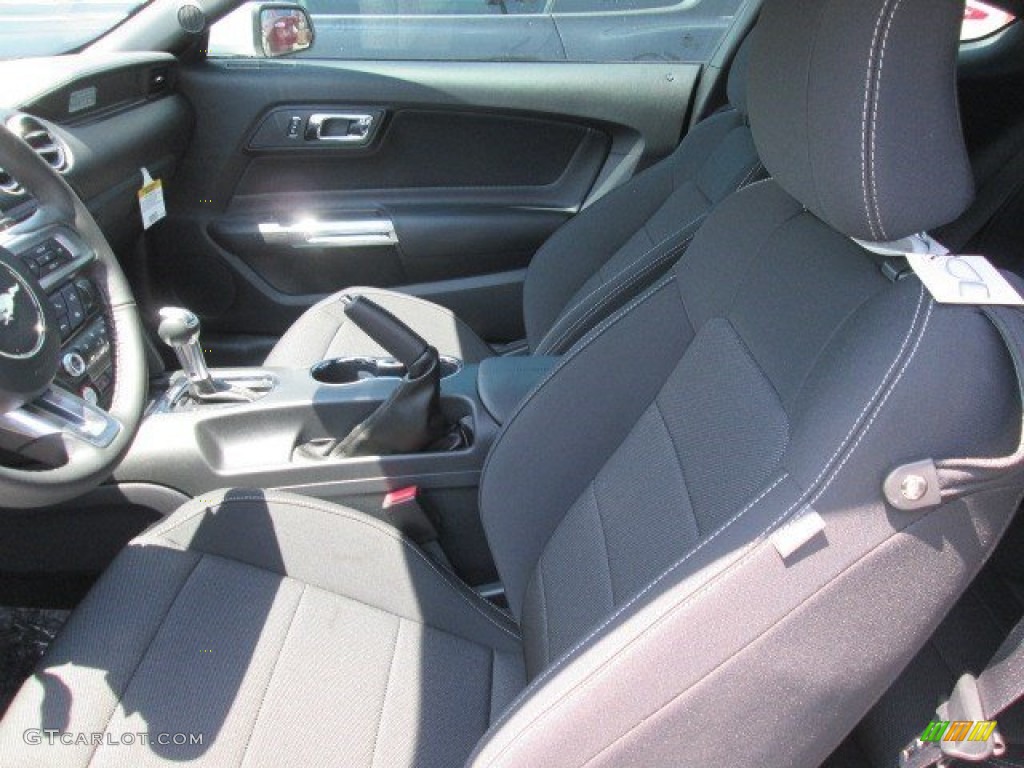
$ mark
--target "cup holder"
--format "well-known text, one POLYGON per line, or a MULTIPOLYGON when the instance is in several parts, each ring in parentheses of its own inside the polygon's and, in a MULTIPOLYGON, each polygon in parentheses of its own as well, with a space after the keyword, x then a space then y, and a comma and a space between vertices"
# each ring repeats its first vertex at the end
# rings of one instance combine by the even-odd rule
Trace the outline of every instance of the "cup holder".
MULTIPOLYGON (((348 357, 322 361, 311 368, 312 378, 321 383, 331 385, 340 385, 356 383, 363 380, 383 377, 402 378, 406 372, 405 367, 393 358, 348 357)), ((463 366, 460 360, 446 356, 440 356, 441 379, 447 378, 459 372, 463 366)))

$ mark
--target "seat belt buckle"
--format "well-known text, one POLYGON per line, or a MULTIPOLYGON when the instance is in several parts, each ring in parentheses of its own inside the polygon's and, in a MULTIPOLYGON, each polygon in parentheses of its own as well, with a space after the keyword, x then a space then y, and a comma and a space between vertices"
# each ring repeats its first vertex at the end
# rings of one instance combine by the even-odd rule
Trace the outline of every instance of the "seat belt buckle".
POLYGON ((382 511, 384 519, 421 546, 438 538, 437 529, 419 501, 419 487, 414 485, 391 491, 386 494, 382 503, 382 511))
POLYGON ((980 763, 1005 754, 1006 745, 993 720, 986 720, 977 680, 972 674, 964 674, 958 681, 948 701, 939 706, 936 712, 937 720, 932 721, 919 738, 901 752, 900 761, 901 768, 928 768, 932 766, 947 768, 958 762, 980 763))
POLYGON ((996 721, 986 720, 977 680, 974 675, 968 673, 961 676, 947 702, 937 709, 940 722, 949 721, 949 726, 944 732, 939 744, 945 763, 957 760, 968 762, 983 762, 1006 753, 1006 745, 996 726, 996 721))

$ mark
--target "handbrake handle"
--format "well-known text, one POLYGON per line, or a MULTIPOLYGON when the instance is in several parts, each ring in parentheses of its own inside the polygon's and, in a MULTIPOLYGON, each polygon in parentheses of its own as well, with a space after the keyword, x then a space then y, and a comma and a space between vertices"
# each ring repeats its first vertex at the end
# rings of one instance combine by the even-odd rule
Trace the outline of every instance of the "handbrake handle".
POLYGON ((344 295, 341 299, 346 317, 391 355, 404 365, 411 377, 419 376, 420 368, 425 368, 437 354, 421 336, 387 310, 366 297, 357 295, 344 295))

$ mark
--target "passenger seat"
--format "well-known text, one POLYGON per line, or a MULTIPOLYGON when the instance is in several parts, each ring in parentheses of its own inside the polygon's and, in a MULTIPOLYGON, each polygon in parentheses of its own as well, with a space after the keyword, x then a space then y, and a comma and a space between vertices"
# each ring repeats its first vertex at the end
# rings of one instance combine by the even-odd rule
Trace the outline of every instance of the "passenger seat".
MULTIPOLYGON (((525 277, 523 308, 529 354, 561 355, 592 328, 664 275, 685 251, 697 230, 710 211, 731 193, 764 176, 750 132, 746 109, 746 62, 750 45, 747 40, 737 53, 728 80, 729 107, 710 116, 695 127, 672 154, 585 209, 555 232, 535 255, 525 277)), ((329 357, 385 354, 382 349, 345 318, 338 292, 308 309, 287 331, 264 361, 267 366, 306 367, 329 357)), ((440 352, 472 364, 497 354, 467 325, 446 308, 408 294, 375 288, 357 287, 343 291, 367 296, 408 324, 440 352)))

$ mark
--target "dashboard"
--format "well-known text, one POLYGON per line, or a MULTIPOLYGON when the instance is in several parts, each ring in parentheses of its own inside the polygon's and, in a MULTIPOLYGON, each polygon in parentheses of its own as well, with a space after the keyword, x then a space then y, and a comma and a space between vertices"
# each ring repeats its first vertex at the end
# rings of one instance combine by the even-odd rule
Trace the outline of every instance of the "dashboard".
MULTIPOLYGON (((69 183, 91 212, 128 273, 133 246, 143 232, 136 191, 142 186, 143 168, 155 178, 170 178, 189 138, 193 122, 189 105, 175 90, 177 60, 162 52, 84 55, 0 62, 0 122, 27 142, 69 183)), ((29 222, 36 209, 35 201, 10 174, 0 168, 0 246, 17 256, 40 282, 60 326, 61 354, 57 384, 102 408, 109 408, 113 384, 110 332, 96 284, 89 275, 95 257, 75 231, 63 224, 33 231, 29 222)))

